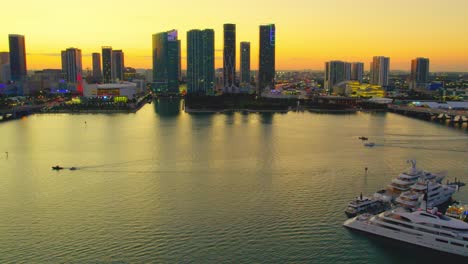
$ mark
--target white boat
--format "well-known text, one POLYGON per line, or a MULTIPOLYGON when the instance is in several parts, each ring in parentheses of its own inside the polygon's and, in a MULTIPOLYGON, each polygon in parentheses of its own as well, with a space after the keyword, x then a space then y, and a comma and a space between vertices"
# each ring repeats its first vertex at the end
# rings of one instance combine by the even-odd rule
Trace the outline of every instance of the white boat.
POLYGON ((377 215, 363 214, 347 220, 343 225, 348 228, 376 235, 401 241, 431 249, 468 257, 468 223, 439 214, 435 207, 431 212, 423 211, 408 212, 402 208, 398 209, 387 211, 377 215))
POLYGON ((412 209, 422 208, 426 206, 430 208, 438 206, 447 202, 451 200, 452 196, 456 191, 456 187, 449 186, 445 185, 432 181, 420 178, 417 183, 411 186, 411 190, 402 193, 395 201, 401 206, 406 207, 412 209), (427 193, 425 201, 424 198, 426 193, 427 193))
POLYGON ((367 142, 369 143, 365 143, 364 146, 369 147, 374 147, 375 145, 375 143, 371 142, 367 142))

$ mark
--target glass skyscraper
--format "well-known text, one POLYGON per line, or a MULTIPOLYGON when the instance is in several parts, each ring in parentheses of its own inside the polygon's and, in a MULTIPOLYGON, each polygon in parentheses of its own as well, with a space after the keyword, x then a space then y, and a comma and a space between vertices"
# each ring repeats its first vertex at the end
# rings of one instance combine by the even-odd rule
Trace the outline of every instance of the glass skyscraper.
POLYGON ((10 68, 11 80, 16 81, 22 81, 27 75, 26 55, 25 48, 25 38, 23 35, 9 34, 9 44, 10 54, 9 52, 10 60, 10 68))
POLYGON ((274 89, 275 79, 275 27, 274 23, 269 25, 260 25, 260 41, 259 62, 259 66, 257 84, 259 96, 267 88, 274 89))
POLYGON ((325 67, 324 86, 325 90, 329 93, 332 93, 335 86, 337 84, 344 81, 349 80, 347 72, 348 65, 346 62, 340 61, 331 61, 325 63, 325 67))
POLYGON ((107 46, 103 46, 105 47, 102 47, 102 61, 103 67, 102 65, 103 71, 103 82, 106 83, 111 83, 112 81, 112 47, 107 46))
POLYGON ((224 88, 226 92, 236 92, 236 83, 235 85, 236 77, 236 24, 224 24, 224 36, 223 59, 223 70, 224 88))
POLYGON ((166 94, 179 94, 179 59, 180 41, 178 41, 178 35, 176 30, 172 30, 170 31, 153 34, 152 38, 153 60, 153 88, 155 92, 166 94))
POLYGON ((214 90, 215 83, 214 79, 215 77, 214 30, 210 29, 206 29, 204 30, 191 30, 187 32, 187 90, 189 94, 208 95, 212 95, 214 90))
POLYGON ((250 42, 241 42, 240 45, 241 58, 240 59, 240 82, 243 84, 249 84, 251 80, 250 79, 250 42))

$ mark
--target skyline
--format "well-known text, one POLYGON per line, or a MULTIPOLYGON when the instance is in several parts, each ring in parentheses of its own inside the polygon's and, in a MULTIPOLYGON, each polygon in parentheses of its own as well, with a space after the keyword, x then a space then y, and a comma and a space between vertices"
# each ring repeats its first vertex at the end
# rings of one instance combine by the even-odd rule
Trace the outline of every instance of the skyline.
MULTIPOLYGON (((11 10, 21 10, 21 15, 17 12, 10 12, 3 15, 5 21, 16 21, 9 25, 0 27, 0 51, 8 51, 8 34, 25 34, 28 69, 60 68, 60 51, 72 47, 82 49, 84 69, 92 67, 91 53, 100 52, 102 45, 124 50, 126 65, 136 68, 151 68, 151 36, 155 33, 175 29, 179 31, 182 47, 182 68, 186 70, 186 34, 187 30, 211 28, 215 30, 215 68, 222 68, 223 24, 236 23, 236 45, 244 41, 251 42, 251 70, 258 70, 259 25, 274 23, 277 29, 276 70, 300 70, 304 69, 323 70, 324 62, 332 60, 355 61, 363 62, 367 72, 373 56, 391 57, 391 70, 410 70, 411 60, 417 57, 431 58, 431 71, 468 71, 468 28, 460 26, 468 22, 463 13, 468 7, 468 2, 460 0, 441 1, 437 0, 408 2, 397 0, 390 5, 384 1, 360 0, 360 5, 342 0, 334 0, 325 2, 297 0, 280 7, 270 1, 260 0, 253 3, 241 0, 234 6, 210 0, 202 0, 195 3, 185 0, 174 3, 156 3, 146 0, 139 0, 133 7, 124 1, 112 1, 114 12, 108 14, 101 12, 111 1, 94 2, 85 0, 78 6, 53 0, 46 0, 39 3, 28 1, 24 3, 7 3, 2 5, 11 10), (80 19, 70 19, 69 10, 73 10, 80 19), (224 7, 231 12, 221 12, 224 7), (20 8, 27 4, 29 9, 20 8)), ((240 67, 240 54, 236 54, 236 69, 240 67)))

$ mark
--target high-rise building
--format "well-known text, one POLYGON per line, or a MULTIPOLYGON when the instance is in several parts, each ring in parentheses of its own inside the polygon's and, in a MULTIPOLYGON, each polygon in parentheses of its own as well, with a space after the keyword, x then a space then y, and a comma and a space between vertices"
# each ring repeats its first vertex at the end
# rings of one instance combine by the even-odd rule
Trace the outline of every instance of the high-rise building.
POLYGON ((388 85, 390 66, 390 58, 381 56, 374 56, 371 65, 371 84, 376 85, 382 86, 386 86, 388 85))
POLYGON ((1 77, 0 82, 6 83, 7 82, 11 80, 11 72, 10 65, 9 63, 5 63, 7 64, 0 65, 0 75, 1 77))
POLYGON ((0 82, 6 82, 10 80, 10 75, 8 74, 6 74, 10 72, 10 70, 4 72, 3 68, 5 66, 3 65, 8 65, 8 69, 10 67, 9 64, 9 52, 0 52, 0 82))
POLYGON ((353 62, 351 65, 351 76, 350 80, 352 80, 359 81, 361 84, 363 80, 364 67, 364 63, 360 62, 353 62))
POLYGON ((335 92, 333 91, 334 87, 341 82, 348 80, 346 74, 347 76, 346 69, 346 63, 342 61, 331 61, 325 63, 324 89, 329 93, 335 92))
POLYGON ((92 57, 93 73, 93 78, 98 79, 99 79, 102 77, 101 62, 101 57, 100 53, 92 53, 92 57))
POLYGON ((213 94, 215 83, 215 77, 214 30, 210 29, 206 29, 204 30, 191 30, 187 32, 187 89, 188 93, 202 95, 213 94))
POLYGON ((413 89, 418 88, 422 86, 425 86, 429 81, 429 59, 427 58, 416 58, 411 61, 410 87, 413 89))
POLYGON ((351 79, 352 71, 352 64, 348 62, 345 62, 345 80, 349 80, 351 79))
POLYGON ((274 89, 275 81, 275 26, 273 23, 268 25, 260 25, 260 36, 259 65, 257 83, 259 96, 266 89, 274 89))
POLYGON ((23 80, 27 75, 26 53, 25 48, 25 38, 23 35, 9 34, 9 45, 10 53, 9 52, 10 59, 10 67, 11 79, 14 81, 19 81, 23 80))
POLYGON ((244 84, 249 84, 251 80, 250 79, 250 42, 241 42, 240 45, 240 52, 241 54, 240 59, 241 57, 240 66, 240 82, 244 84))
POLYGON ((223 59, 223 70, 224 88, 226 92, 230 93, 237 92, 236 81, 236 24, 224 24, 224 36, 223 59))
POLYGON ((122 81, 124 78, 124 69, 125 71, 124 62, 124 54, 122 50, 113 50, 112 53, 112 62, 111 66, 112 70, 111 74, 112 78, 112 81, 116 81, 118 80, 122 81))
POLYGON ((172 31, 158 33, 152 35, 153 61, 153 88, 157 93, 172 94, 179 94, 179 57, 180 43, 178 40, 177 30, 170 30, 172 31))
POLYGON ((112 81, 112 47, 108 46, 103 46, 102 49, 102 61, 103 67, 102 65, 103 71, 103 82, 106 83, 111 83, 112 81))
POLYGON ((82 75, 82 57, 81 50, 76 48, 69 48, 61 52, 62 62, 62 72, 65 78, 68 83, 77 83, 81 81, 83 76, 82 75))

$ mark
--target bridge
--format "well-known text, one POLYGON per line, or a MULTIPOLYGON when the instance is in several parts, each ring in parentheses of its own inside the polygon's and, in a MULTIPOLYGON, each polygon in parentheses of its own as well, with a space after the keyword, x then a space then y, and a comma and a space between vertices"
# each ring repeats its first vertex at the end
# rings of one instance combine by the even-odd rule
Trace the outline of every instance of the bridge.
POLYGON ((0 122, 19 118, 38 112, 43 108, 43 105, 36 105, 32 106, 20 106, 12 108, 4 109, 0 109, 0 122))
POLYGON ((452 123, 461 123, 468 122, 468 110, 441 109, 430 108, 424 107, 414 107, 394 105, 389 105, 388 110, 392 112, 404 115, 421 118, 429 120, 439 120, 444 121, 448 120, 452 123))

